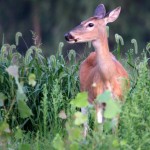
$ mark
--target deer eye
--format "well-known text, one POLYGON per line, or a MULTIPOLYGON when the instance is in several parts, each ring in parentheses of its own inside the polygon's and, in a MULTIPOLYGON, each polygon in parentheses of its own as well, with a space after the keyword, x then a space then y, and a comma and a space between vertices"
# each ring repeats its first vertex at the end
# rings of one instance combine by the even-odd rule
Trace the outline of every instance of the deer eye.
POLYGON ((89 27, 93 27, 95 25, 93 23, 89 23, 88 26, 89 27))

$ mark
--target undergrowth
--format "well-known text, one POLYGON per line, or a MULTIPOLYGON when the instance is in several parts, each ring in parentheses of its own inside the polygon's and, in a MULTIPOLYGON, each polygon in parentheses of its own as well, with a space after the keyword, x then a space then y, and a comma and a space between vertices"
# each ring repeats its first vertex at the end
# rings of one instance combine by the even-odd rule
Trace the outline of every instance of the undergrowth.
POLYGON ((14 45, 4 44, 3 42, 0 53, 0 135, 0 149, 27 150, 55 149, 58 150, 69 149, 73 150, 80 149, 84 149, 88 150, 95 149, 97 150, 102 149, 106 150, 127 149, 136 150, 134 149, 144 150, 150 148, 150 119, 149 115, 150 105, 150 73, 148 65, 150 44, 148 43, 146 47, 140 55, 136 40, 134 39, 130 42, 134 45, 126 53, 122 60, 121 50, 124 44, 122 37, 117 34, 116 39, 117 46, 114 52, 116 56, 124 65, 128 71, 130 76, 131 87, 129 92, 126 96, 126 101, 122 108, 112 100, 109 91, 98 96, 96 102, 102 102, 108 99, 110 100, 106 102, 110 109, 106 108, 105 112, 106 122, 102 125, 98 125, 95 119, 95 111, 92 105, 89 105, 87 101, 87 93, 79 93, 79 84, 78 73, 80 61, 76 62, 76 51, 71 50, 68 55, 68 61, 65 60, 62 54, 63 43, 60 43, 56 54, 49 57, 44 57, 42 50, 39 46, 31 46, 26 52, 24 56, 17 52, 17 47, 19 43, 19 38, 23 38, 21 33, 16 33, 16 42, 14 45), (113 126, 112 121, 113 115, 117 114, 120 110, 120 121, 118 129, 116 133, 112 133, 113 126), (86 139, 83 136, 83 125, 87 120, 89 123, 89 133, 86 139), (80 107, 88 107, 88 115, 83 115, 80 111, 80 107))

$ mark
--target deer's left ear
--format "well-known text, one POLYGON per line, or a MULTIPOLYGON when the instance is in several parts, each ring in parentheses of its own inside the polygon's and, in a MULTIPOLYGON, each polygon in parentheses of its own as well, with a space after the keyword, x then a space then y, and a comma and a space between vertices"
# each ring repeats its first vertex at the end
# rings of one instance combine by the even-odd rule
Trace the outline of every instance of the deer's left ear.
POLYGON ((106 16, 104 19, 105 20, 105 24, 112 22, 114 22, 119 16, 121 9, 121 7, 118 7, 112 11, 107 15, 106 16))
POLYGON ((95 10, 94 15, 95 16, 101 18, 103 18, 106 14, 105 6, 103 4, 99 4, 95 10))

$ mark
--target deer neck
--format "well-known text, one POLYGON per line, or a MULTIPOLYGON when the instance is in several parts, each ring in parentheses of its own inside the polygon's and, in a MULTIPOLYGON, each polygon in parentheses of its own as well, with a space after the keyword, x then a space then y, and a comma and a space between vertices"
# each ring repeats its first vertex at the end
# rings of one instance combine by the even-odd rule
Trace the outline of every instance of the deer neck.
POLYGON ((114 69, 114 65, 113 64, 111 55, 110 55, 108 43, 107 33, 106 31, 101 34, 99 35, 101 35, 100 38, 97 39, 92 42, 93 45, 95 49, 96 53, 97 65, 98 69, 103 77, 109 79, 112 75, 114 69))
POLYGON ((106 60, 110 59, 110 55, 108 43, 107 33, 105 30, 104 32, 100 34, 100 37, 92 42, 93 45, 95 49, 97 56, 96 54, 97 60, 98 63, 103 63, 103 61, 106 62, 106 60))

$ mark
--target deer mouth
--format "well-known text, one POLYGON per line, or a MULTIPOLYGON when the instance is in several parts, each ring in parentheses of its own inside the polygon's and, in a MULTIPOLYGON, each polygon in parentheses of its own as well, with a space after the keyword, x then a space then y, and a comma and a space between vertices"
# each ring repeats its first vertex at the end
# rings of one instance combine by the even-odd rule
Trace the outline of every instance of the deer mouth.
POLYGON ((68 43, 77 43, 78 41, 78 39, 74 37, 74 36, 69 33, 67 33, 66 35, 65 33, 65 38, 68 43))

